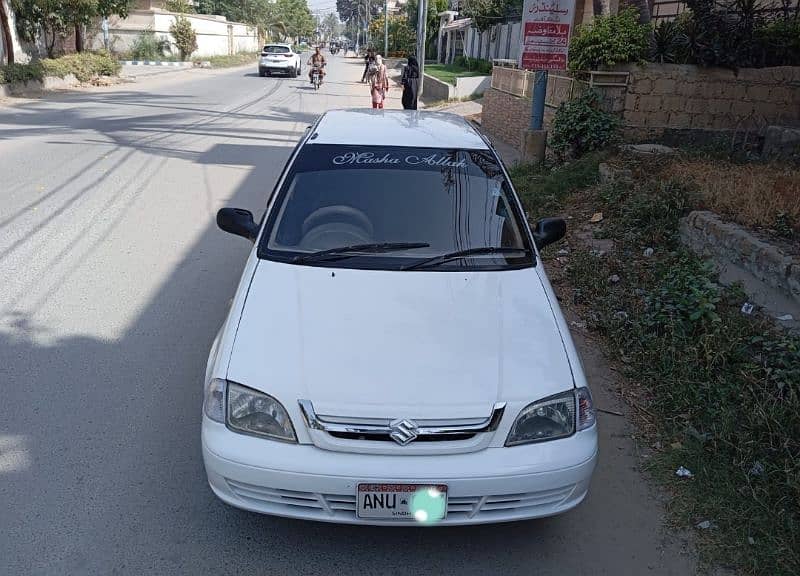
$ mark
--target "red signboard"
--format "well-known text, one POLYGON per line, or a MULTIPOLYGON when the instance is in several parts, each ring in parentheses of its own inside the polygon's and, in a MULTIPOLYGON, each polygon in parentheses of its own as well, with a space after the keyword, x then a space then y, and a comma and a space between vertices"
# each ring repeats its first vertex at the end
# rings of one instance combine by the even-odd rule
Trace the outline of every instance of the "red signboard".
POLYGON ((520 66, 525 69, 538 70, 557 70, 566 69, 568 47, 574 12, 574 0, 525 0, 523 14, 523 28, 521 36, 520 66))

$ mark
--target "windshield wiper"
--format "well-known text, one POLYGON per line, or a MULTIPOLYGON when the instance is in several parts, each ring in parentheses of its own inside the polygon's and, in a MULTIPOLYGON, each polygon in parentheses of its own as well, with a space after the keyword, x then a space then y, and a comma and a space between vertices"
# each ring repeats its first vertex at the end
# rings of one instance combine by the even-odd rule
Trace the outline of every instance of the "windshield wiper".
POLYGON ((474 255, 495 254, 522 253, 526 255, 530 255, 531 251, 525 248, 505 247, 477 247, 468 249, 447 253, 422 260, 413 264, 403 267, 402 270, 410 270, 437 265, 447 261, 474 255))
POLYGON ((416 243, 407 242, 403 243, 398 242, 394 243, 377 243, 359 244, 339 247, 297 256, 291 261, 294 263, 300 263, 349 257, 355 253, 361 252, 370 253, 379 253, 419 248, 429 247, 429 243, 415 242, 416 243))

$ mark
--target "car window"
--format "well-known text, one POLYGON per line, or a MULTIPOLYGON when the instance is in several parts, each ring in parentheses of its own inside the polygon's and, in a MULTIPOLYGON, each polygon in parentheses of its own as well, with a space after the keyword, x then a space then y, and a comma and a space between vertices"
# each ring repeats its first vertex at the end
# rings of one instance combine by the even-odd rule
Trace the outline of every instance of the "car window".
MULTIPOLYGON (((290 261, 298 256, 345 246, 375 243, 423 243, 429 246, 376 254, 355 254, 335 261, 338 267, 397 269, 422 259, 462 250, 489 247, 531 249, 525 226, 503 172, 491 151, 404 148, 361 147, 308 144, 301 149, 269 214, 259 250, 261 258, 290 261)), ((445 262, 435 268, 445 270, 528 266, 533 264, 531 256, 521 253, 487 254, 445 262)))
POLYGON ((290 53, 290 48, 286 46, 272 45, 268 45, 264 47, 263 52, 269 54, 286 54, 290 53))

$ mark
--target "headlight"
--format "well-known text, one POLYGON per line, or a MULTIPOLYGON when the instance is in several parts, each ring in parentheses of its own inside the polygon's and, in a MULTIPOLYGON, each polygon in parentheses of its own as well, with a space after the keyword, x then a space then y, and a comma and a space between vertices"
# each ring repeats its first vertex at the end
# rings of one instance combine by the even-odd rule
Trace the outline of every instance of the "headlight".
POLYGON ((511 428, 505 445, 510 446, 562 438, 572 435, 576 430, 582 430, 590 427, 594 424, 595 418, 591 395, 587 388, 579 388, 540 400, 529 405, 522 410, 511 428))
POLYGON ((249 434, 290 442, 296 442, 296 436, 288 414, 283 406, 275 399, 268 395, 229 381, 227 397, 227 424, 233 431, 249 434))

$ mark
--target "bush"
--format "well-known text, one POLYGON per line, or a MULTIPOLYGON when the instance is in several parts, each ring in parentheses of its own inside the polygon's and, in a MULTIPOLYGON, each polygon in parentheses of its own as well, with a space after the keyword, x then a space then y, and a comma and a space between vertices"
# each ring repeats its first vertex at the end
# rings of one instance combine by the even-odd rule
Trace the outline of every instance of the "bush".
POLYGON ((580 26, 570 42, 569 47, 570 60, 569 67, 575 70, 589 70, 644 60, 650 45, 650 27, 639 23, 639 14, 637 10, 629 7, 612 16, 597 17, 593 23, 585 26, 580 26))
POLYGON ((760 60, 757 64, 761 66, 795 66, 800 65, 800 17, 794 21, 786 20, 778 20, 764 24, 755 29, 754 34, 760 53, 760 60))
POLYGON ((40 61, 45 76, 56 76, 62 78, 69 74, 73 74, 77 79, 83 82, 90 80, 94 76, 103 75, 108 76, 117 75, 122 67, 108 52, 85 52, 66 55, 56 59, 45 59, 40 61))
POLYGON ((550 147, 559 156, 571 156, 578 157, 587 152, 604 148, 615 142, 621 124, 619 118, 611 113, 603 111, 600 107, 601 101, 597 92, 588 88, 582 95, 575 99, 561 104, 555 113, 551 130, 550 147))
MULTIPOLYGON (((674 22, 685 39, 686 62, 703 66, 719 66, 735 70, 741 67, 789 66, 800 65, 800 19, 789 12, 782 14, 764 10, 759 0, 732 0, 726 3, 719 3, 715 0, 687 0, 687 6, 691 9, 674 22)), ((660 61, 656 56, 655 61, 660 61)))
POLYGON ((682 21, 678 20, 663 20, 654 27, 650 53, 650 61, 661 63, 681 63, 686 61, 688 55, 687 50, 688 41, 682 21))
POLYGON ((80 81, 85 82, 98 75, 112 76, 119 73, 121 66, 109 53, 100 51, 96 53, 86 52, 67 55, 56 59, 45 59, 27 64, 16 64, 4 66, 0 66, 0 83, 20 83, 32 80, 41 80, 46 76, 51 76, 63 78, 71 73, 80 81))
POLYGON ((131 51, 131 55, 134 60, 160 60, 169 48, 169 41, 164 38, 157 37, 153 30, 145 30, 135 38, 131 51))
POLYGON ((459 56, 454 59, 454 65, 462 67, 472 71, 476 71, 484 75, 491 75, 492 69, 492 62, 488 60, 468 58, 464 56, 459 56))
POLYGON ((30 64, 23 64, 17 63, 0 66, 0 84, 10 84, 23 83, 32 80, 41 80, 43 77, 43 71, 38 61, 30 64))
POLYGON ((185 16, 177 16, 175 21, 171 24, 169 29, 174 39, 180 55, 181 60, 186 60, 198 47, 196 34, 192 27, 191 23, 185 16))

